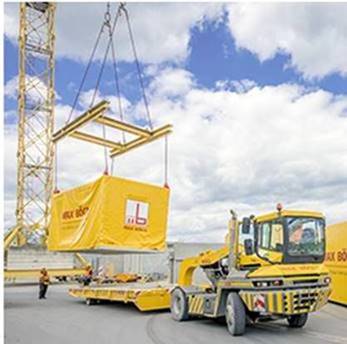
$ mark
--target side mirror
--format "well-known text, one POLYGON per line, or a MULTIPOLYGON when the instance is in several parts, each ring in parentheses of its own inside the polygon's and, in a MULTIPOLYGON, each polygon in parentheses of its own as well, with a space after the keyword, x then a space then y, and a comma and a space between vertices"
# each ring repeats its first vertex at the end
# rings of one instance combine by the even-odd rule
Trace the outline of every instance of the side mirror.
POLYGON ((251 221, 250 218, 246 217, 244 217, 242 221, 242 234, 249 234, 250 232, 251 221))
POLYGON ((245 254, 248 255, 252 255, 254 252, 253 247, 253 243, 252 239, 248 239, 244 240, 244 246, 245 254))

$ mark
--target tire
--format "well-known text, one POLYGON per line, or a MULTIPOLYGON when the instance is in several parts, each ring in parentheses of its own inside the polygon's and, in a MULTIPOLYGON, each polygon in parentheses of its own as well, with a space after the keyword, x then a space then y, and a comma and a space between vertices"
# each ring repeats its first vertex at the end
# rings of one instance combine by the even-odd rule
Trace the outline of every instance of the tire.
POLYGON ((237 293, 233 292, 228 295, 226 303, 225 317, 228 330, 231 335, 236 336, 243 335, 245 331, 246 327, 246 311, 243 303, 240 297, 237 293))
POLYGON ((189 318, 188 309, 188 301, 186 296, 184 292, 181 288, 175 288, 171 295, 171 305, 170 307, 172 318, 177 321, 184 321, 188 319, 189 318))
POLYGON ((294 315, 288 317, 287 320, 290 328, 302 328, 306 323, 308 319, 308 314, 306 313, 302 314, 294 315))
POLYGON ((91 306, 95 304, 96 303, 94 299, 86 298, 86 300, 85 301, 87 306, 91 306))

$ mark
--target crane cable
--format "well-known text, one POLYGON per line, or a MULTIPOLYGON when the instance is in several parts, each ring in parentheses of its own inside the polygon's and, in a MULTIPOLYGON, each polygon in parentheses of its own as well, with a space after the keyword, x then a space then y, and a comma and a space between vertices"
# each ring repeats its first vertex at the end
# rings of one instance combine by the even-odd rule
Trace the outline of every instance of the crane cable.
POLYGON ((74 113, 77 103, 83 88, 88 73, 96 52, 97 48, 99 44, 102 33, 104 28, 105 22, 102 23, 104 24, 102 24, 95 43, 84 73, 77 93, 74 99, 73 105, 67 120, 65 121, 65 125, 66 125, 71 121, 73 113, 74 113))
POLYGON ((53 182, 55 186, 53 193, 56 194, 60 192, 58 188, 58 147, 57 143, 54 143, 54 148, 53 152, 54 156, 54 178, 53 182))
POLYGON ((151 130, 152 132, 153 128, 152 121, 150 113, 147 99, 142 75, 137 53, 135 41, 133 35, 131 26, 128 12, 126 8, 125 7, 125 3, 121 3, 119 7, 124 13, 126 18, 127 26, 130 39, 133 53, 137 70, 138 76, 139 81, 142 92, 142 95, 146 111, 148 123, 151 130))
MULTIPOLYGON (((108 1, 106 11, 104 17, 103 29, 108 27, 109 38, 108 42, 102 63, 97 80, 93 95, 90 106, 90 108, 93 106, 96 99, 97 94, 107 59, 111 44, 112 39, 118 19, 120 15, 120 10, 118 10, 113 23, 111 27, 111 21, 110 4, 108 1)), ((108 147, 104 146, 104 154, 105 166, 104 175, 108 175, 109 168, 108 163, 108 155, 107 148, 108 147)), ((102 131, 103 139, 106 140, 106 128, 104 122, 102 125, 102 131)))
MULTIPOLYGON (((112 32, 111 31, 109 26, 109 34, 111 42, 111 49, 113 66, 115 83, 116 87, 117 99, 118 109, 121 121, 123 122, 124 120, 123 110, 120 89, 118 72, 118 68, 117 63, 115 50, 112 32)), ((126 139, 124 131, 122 131, 122 143, 124 144, 126 143, 126 139)))
MULTIPOLYGON (((69 124, 73 116, 75 110, 89 71, 91 66, 100 41, 102 35, 104 31, 105 26, 110 27, 111 16, 110 11, 110 4, 108 1, 107 5, 107 9, 104 16, 103 22, 101 26, 94 45, 90 56, 85 70, 77 93, 74 99, 73 105, 66 121, 65 120, 65 125, 69 124)), ((57 144, 55 144, 55 187, 54 193, 59 193, 58 184, 58 180, 57 171, 58 167, 57 148, 57 144)), ((105 164, 105 174, 107 174, 108 169, 107 150, 104 146, 105 164)), ((103 134, 104 140, 106 137, 106 132, 104 124, 103 126, 103 134)), ((96 89, 93 96, 92 103, 93 104, 95 100, 97 89, 96 89)), ((100 81, 101 78, 99 74, 99 78, 97 84, 98 88, 100 81)), ((115 21, 113 29, 115 28, 116 20, 115 21)), ((102 72, 104 67, 102 66, 102 72)), ((104 60, 103 64, 106 62, 104 60)))
MULTIPOLYGON (((125 15, 129 36, 137 70, 138 78, 146 111, 147 119, 150 129, 153 130, 153 126, 149 108, 142 75, 137 53, 136 46, 131 26, 129 15, 124 3, 120 3, 112 27, 111 23, 110 2, 107 2, 107 7, 102 24, 90 56, 76 96, 68 118, 65 123, 66 126, 71 120, 84 85, 88 73, 92 63, 103 32, 106 26, 108 28, 109 38, 105 53, 95 87, 90 107, 94 105, 107 59, 108 53, 111 46, 114 74, 118 103, 118 108, 121 120, 122 122, 124 119, 120 91, 115 50, 113 41, 113 37, 118 19, 121 15, 121 10, 125 15)), ((166 135, 165 140, 165 168, 164 177, 166 186, 168 177, 168 140, 166 135)), ((105 174, 108 174, 108 162, 107 149, 105 145, 104 149, 105 161, 105 174)), ((102 128, 103 134, 103 138, 106 139, 106 129, 104 123, 102 128)), ((57 154, 55 154, 55 168, 57 171, 57 154)), ((111 173, 113 173, 114 162, 112 157, 111 173)), ((123 145, 125 142, 125 135, 123 131, 123 145)), ((57 185, 57 174, 56 172, 55 180, 57 185)), ((56 185, 56 191, 58 189, 56 185)))
POLYGON ((106 26, 109 30, 109 38, 105 52, 104 56, 99 73, 91 102, 90 106, 91 108, 94 104, 101 80, 106 63, 108 55, 111 45, 111 39, 114 33, 117 22, 120 15, 120 10, 118 10, 111 28, 111 22, 109 8, 109 4, 108 2, 108 7, 106 12, 105 15, 105 19, 104 23, 103 28, 106 26))
POLYGON ((164 187, 169 188, 168 179, 168 163, 169 165, 168 156, 169 152, 167 151, 169 150, 168 145, 168 135, 165 136, 164 147, 164 187))

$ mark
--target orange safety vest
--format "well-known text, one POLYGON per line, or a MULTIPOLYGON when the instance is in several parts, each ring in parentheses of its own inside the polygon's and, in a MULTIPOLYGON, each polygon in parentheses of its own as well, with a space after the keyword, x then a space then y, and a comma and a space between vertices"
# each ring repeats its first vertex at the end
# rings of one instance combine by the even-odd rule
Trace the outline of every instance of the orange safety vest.
POLYGON ((85 272, 85 276, 88 277, 92 277, 93 271, 92 273, 92 269, 87 269, 85 272))
POLYGON ((48 285, 50 281, 48 274, 42 275, 44 274, 42 274, 39 281, 41 284, 48 285))

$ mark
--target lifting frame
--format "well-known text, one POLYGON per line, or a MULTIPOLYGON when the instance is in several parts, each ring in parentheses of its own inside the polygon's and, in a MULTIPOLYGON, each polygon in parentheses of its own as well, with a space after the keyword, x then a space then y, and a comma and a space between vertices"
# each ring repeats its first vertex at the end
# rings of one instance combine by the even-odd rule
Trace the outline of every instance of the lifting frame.
POLYGON ((94 106, 62 128, 53 134, 53 142, 56 143, 66 137, 71 137, 91 143, 103 146, 111 149, 110 154, 111 158, 118 156, 138 147, 172 133, 172 125, 165 125, 153 130, 149 130, 105 116, 104 114, 109 107, 109 101, 103 100, 94 106), (78 130, 90 122, 92 122, 127 133, 138 136, 127 143, 116 142, 108 140, 102 137, 95 136, 78 130))

